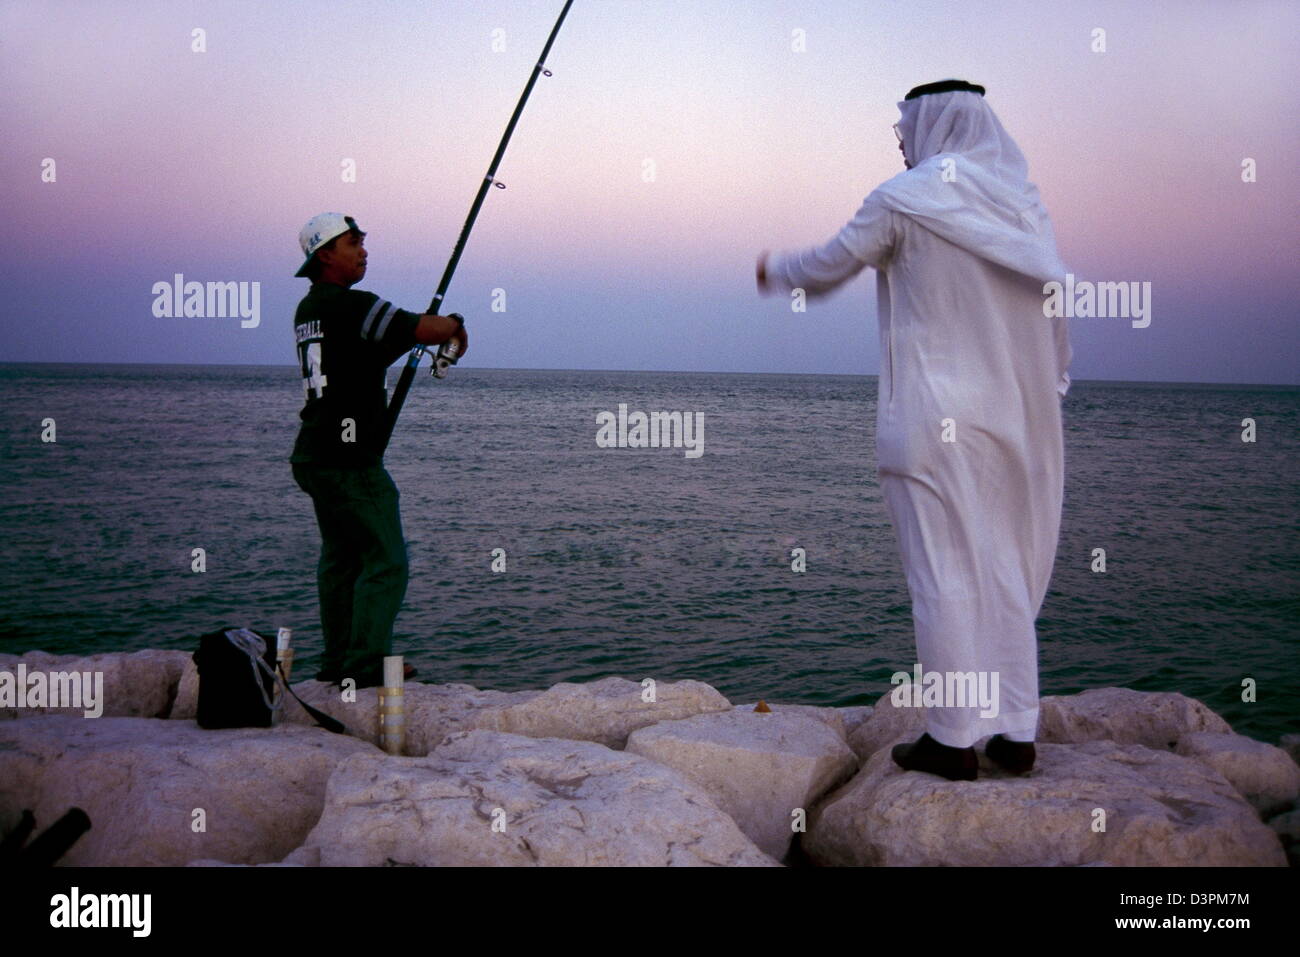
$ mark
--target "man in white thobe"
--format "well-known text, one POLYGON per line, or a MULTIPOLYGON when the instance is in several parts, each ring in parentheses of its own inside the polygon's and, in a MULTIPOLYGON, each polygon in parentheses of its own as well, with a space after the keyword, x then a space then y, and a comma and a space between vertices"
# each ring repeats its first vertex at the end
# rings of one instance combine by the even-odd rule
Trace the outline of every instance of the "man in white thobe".
POLYGON ((803 289, 809 298, 828 293, 868 266, 877 270, 880 352, 876 446, 881 489, 897 535, 913 610, 918 665, 925 676, 938 673, 948 694, 935 704, 927 698, 925 735, 892 751, 898 765, 959 780, 975 780, 978 764, 973 744, 991 734, 986 754, 1013 774, 1032 769, 1038 712, 1037 648, 1034 623, 1046 593, 1058 540, 1063 488, 1063 440, 1060 401, 1068 389, 1071 351, 1065 320, 1044 316, 1044 283, 1065 280, 1050 220, 1028 175, 1025 159, 983 98, 984 88, 950 79, 914 88, 899 105, 901 118, 895 129, 908 169, 877 187, 838 234, 822 246, 758 258, 758 282, 761 293, 803 289), (950 693, 974 687, 981 677, 997 692, 991 707, 950 693))

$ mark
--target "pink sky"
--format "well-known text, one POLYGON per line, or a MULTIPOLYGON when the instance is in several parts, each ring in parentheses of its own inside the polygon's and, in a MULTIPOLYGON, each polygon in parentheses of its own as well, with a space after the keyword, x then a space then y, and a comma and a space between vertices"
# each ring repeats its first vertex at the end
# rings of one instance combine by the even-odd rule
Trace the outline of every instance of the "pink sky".
MULTIPOLYGON (((877 373, 871 272, 803 315, 753 293, 752 264, 759 249, 801 246, 829 239, 874 186, 901 168, 890 126, 909 87, 952 75, 986 85, 989 101, 1025 153, 1056 227, 1063 257, 1080 277, 1152 281, 1155 314, 1149 329, 1075 321, 1076 378, 1299 383, 1295 261, 1300 131, 1294 82, 1300 15, 1293 3, 781 3, 678 2, 577 0, 499 171, 509 189, 490 194, 446 304, 476 321, 475 359, 480 365, 877 373), (489 312, 492 288, 508 291, 507 313, 489 312), (1244 157, 1257 160, 1258 182, 1240 181, 1244 157), (793 321, 803 324, 797 356, 786 347, 793 321), (1106 53, 1090 50, 1096 27, 1106 30, 1106 53), (806 51, 791 49, 794 30, 804 30, 806 51)), ((21 238, 2 270, 10 296, 42 323, 8 322, 0 334, 0 360, 293 363, 291 314, 307 285, 296 279, 298 227, 314 213, 331 208, 354 214, 370 234, 368 287, 414 310, 426 304, 512 108, 561 2, 422 3, 21 3, 0 7, 7 208, 21 238), (197 280, 260 281, 264 321, 255 330, 219 320, 160 320, 150 314, 151 285, 178 272, 197 280), (43 158, 57 160, 57 183, 40 182, 43 158), (357 183, 341 182, 342 158, 357 160, 357 183), (191 52, 193 28, 206 29, 206 53, 191 52), (505 52, 493 52, 493 29, 505 30, 505 52)))

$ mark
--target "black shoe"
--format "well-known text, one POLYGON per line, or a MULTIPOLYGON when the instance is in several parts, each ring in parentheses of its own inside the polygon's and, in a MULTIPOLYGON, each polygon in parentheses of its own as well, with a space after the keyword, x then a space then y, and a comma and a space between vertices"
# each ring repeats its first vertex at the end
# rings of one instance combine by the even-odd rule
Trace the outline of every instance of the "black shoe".
POLYGON ((951 780, 976 780, 978 772, 978 760, 973 747, 957 748, 944 745, 925 733, 915 743, 894 745, 891 752, 894 762, 906 770, 915 770, 935 774, 951 780))
POLYGON ((1017 774, 1024 774, 1032 769, 1036 758, 1036 752, 1033 742, 1020 742, 1007 739, 1000 733, 990 739, 985 748, 985 754, 992 761, 1007 771, 1017 774))

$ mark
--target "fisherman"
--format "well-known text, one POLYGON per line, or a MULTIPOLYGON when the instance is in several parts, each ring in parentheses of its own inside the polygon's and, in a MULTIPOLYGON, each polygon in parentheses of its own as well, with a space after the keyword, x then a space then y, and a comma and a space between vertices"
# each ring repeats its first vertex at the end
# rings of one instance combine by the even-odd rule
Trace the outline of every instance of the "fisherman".
POLYGON ((1065 319, 1044 317, 1044 283, 1065 279, 1051 224, 1022 154, 984 99, 985 88, 956 79, 914 87, 898 105, 902 116, 894 128, 907 168, 869 193, 854 217, 826 244, 781 255, 760 254, 756 273, 760 293, 802 289, 808 297, 827 294, 869 265, 876 270, 881 369, 878 384, 876 445, 879 482, 898 540, 911 599, 919 667, 943 675, 998 674, 1001 700, 991 716, 977 704, 946 701, 926 709, 926 734, 891 751, 899 766, 966 781, 977 778, 976 741, 991 734, 985 754, 1014 774, 1032 769, 1038 713, 1036 619, 1047 589, 1058 540, 1063 488, 1063 438, 1060 400, 1068 392, 1071 351, 1065 319))
MULTIPOLYGON (((316 679, 338 684, 345 678, 354 678, 358 688, 382 685, 382 658, 391 654, 393 623, 405 595, 409 568, 399 513, 399 491, 381 462, 388 437, 385 376, 387 367, 418 344, 436 345, 455 338, 463 356, 468 346, 463 317, 408 313, 374 294, 351 288, 365 276, 367 255, 363 233, 351 216, 325 212, 309 220, 298 237, 306 259, 295 276, 309 278, 313 285, 297 307, 295 322, 298 355, 306 401, 300 415, 302 423, 290 460, 295 482, 311 497, 322 538, 317 580, 325 652, 316 679)), ((407 665, 406 679, 416 671, 407 665)))

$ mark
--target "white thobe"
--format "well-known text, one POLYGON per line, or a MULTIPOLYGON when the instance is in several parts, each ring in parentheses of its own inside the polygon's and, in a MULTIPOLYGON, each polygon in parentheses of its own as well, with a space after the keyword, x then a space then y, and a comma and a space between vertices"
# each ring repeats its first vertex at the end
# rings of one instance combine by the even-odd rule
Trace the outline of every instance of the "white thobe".
POLYGON ((926 710, 928 733, 943 744, 964 748, 997 731, 1015 740, 1033 741, 1039 712, 1035 621, 1047 589, 1057 544, 1063 492, 1063 441, 1060 399, 1068 388, 1069 345, 1064 322, 1045 318, 1043 283, 961 248, 871 195, 837 236, 820 247, 768 257, 768 282, 785 292, 800 287, 811 297, 829 292, 868 266, 876 269, 881 364, 876 437, 878 477, 898 539, 911 600, 919 665, 923 672, 998 674, 998 714, 984 718, 978 705, 959 707, 950 702, 926 710))

